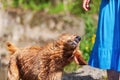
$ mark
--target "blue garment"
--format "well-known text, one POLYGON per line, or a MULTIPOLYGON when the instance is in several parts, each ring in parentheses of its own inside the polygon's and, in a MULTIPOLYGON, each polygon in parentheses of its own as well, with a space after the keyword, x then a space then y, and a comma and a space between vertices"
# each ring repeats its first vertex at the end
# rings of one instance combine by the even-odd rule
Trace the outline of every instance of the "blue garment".
POLYGON ((96 38, 94 46, 90 56, 90 59, 88 64, 94 67, 100 68, 105 70, 109 70, 109 69, 113 70, 120 71, 120 0, 102 0, 100 7, 99 18, 98 22, 98 26, 96 34, 96 38))

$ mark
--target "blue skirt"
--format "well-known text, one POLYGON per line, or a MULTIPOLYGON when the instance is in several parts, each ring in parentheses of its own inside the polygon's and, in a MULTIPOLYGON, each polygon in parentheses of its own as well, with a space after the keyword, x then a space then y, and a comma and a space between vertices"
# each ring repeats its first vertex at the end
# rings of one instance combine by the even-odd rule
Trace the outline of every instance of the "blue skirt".
POLYGON ((90 57, 88 64, 91 66, 98 68, 100 68, 106 70, 113 70, 120 71, 120 0, 102 0, 100 7, 99 18, 98 22, 98 26, 96 34, 96 38, 94 46, 92 51, 90 57))

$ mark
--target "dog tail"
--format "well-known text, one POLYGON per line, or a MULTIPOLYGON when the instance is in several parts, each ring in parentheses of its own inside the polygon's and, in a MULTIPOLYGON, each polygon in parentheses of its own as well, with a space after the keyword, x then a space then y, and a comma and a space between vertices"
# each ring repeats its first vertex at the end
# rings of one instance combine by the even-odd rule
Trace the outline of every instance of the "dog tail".
POLYGON ((7 50, 11 53, 11 55, 15 53, 18 49, 15 45, 9 42, 7 42, 6 45, 7 50))

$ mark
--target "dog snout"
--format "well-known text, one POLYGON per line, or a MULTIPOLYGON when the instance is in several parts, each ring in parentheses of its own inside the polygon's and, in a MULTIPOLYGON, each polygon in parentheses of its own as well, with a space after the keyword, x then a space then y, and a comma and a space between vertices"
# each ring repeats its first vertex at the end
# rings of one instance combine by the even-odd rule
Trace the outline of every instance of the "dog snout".
POLYGON ((76 36, 75 39, 75 40, 78 44, 81 39, 81 37, 80 36, 76 36))

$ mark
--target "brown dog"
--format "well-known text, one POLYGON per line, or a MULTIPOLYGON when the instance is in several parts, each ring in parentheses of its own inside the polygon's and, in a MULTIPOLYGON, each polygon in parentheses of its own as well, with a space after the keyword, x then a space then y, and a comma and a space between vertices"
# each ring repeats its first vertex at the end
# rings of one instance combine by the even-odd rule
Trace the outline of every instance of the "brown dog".
POLYGON ((87 64, 79 53, 79 48, 78 50, 80 39, 80 37, 75 35, 63 34, 65 35, 60 36, 60 38, 54 42, 42 47, 32 46, 33 47, 28 47, 21 49, 20 49, 16 47, 12 44, 8 42, 7 45, 8 50, 12 53, 9 64, 8 69, 8 80, 20 80, 18 79, 27 80, 61 80, 62 73, 64 66, 65 66, 71 62, 73 60, 79 64, 85 65, 86 64, 87 64))

